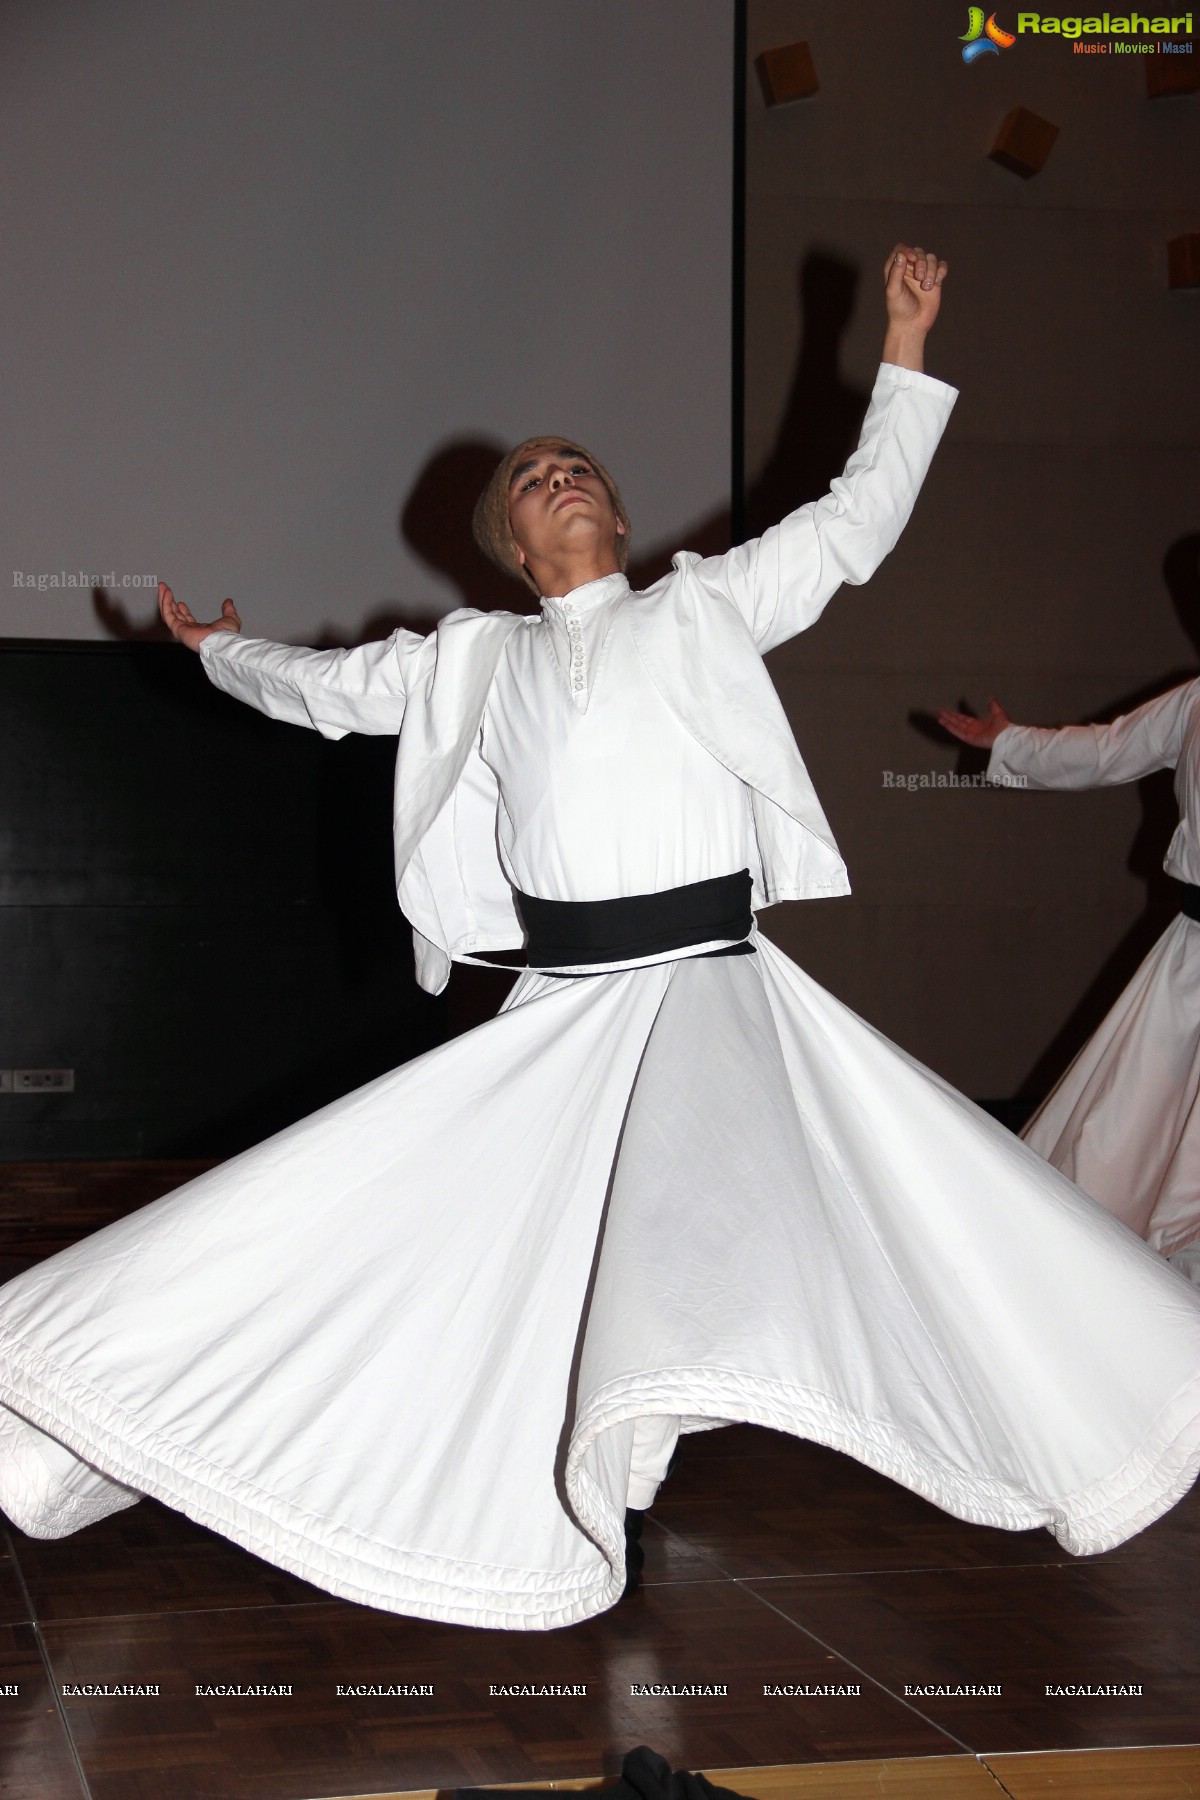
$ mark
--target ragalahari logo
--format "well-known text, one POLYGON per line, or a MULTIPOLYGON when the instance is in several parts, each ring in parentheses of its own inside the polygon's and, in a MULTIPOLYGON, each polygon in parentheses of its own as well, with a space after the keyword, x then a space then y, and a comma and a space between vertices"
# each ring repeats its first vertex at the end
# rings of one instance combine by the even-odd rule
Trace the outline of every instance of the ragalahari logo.
POLYGON ((1005 31, 997 24, 994 12, 985 18, 983 7, 973 5, 968 8, 969 29, 960 40, 963 44, 962 54, 964 62, 969 64, 983 54, 998 54, 1000 49, 1007 49, 1015 43, 1015 35, 1005 31))

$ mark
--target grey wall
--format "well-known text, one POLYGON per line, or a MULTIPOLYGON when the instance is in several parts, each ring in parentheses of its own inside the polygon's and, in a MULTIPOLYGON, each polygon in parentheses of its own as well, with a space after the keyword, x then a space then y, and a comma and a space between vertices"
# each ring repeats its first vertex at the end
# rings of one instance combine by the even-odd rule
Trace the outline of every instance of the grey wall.
POLYGON ((925 735, 913 712, 998 695, 1017 719, 1052 724, 1111 712, 1195 669, 1200 625, 1197 538, 1200 478, 1200 294, 1166 291, 1166 240, 1200 224, 1200 97, 1148 103, 1140 58, 1075 57, 1064 40, 1022 38, 1010 51, 963 65, 958 11, 911 0, 875 7, 749 0, 746 439, 755 523, 817 490, 840 463, 872 378, 881 336, 880 265, 891 242, 907 236, 948 256, 951 274, 929 368, 963 394, 914 521, 896 553, 866 590, 843 590, 818 627, 777 654, 772 665, 852 873, 853 900, 777 910, 768 925, 788 951, 881 1028, 975 1096, 1044 1091, 1165 919, 1160 863, 1169 832, 1170 798, 1161 785, 1080 796, 884 790, 881 773, 968 768, 947 740, 925 735), (1043 173, 1026 182, 986 159, 1000 121, 1018 103, 1057 122, 1062 132, 1043 173), (768 114, 752 66, 759 50, 801 38, 812 44, 821 93, 768 114))
POLYGON ((728 504, 732 7, 723 0, 303 0, 86 0, 8 0, 0 29, 7 87, 0 142, 14 196, 6 229, 5 321, 15 352, 5 404, 0 635, 98 639, 148 624, 154 595, 121 579, 164 575, 200 612, 232 593, 254 633, 299 641, 368 635, 392 618, 429 619, 467 599, 494 599, 486 570, 460 548, 476 487, 501 447, 536 430, 576 433, 619 473, 641 549, 678 544, 728 504), (83 590, 14 588, 12 573, 117 576, 110 603, 83 590))

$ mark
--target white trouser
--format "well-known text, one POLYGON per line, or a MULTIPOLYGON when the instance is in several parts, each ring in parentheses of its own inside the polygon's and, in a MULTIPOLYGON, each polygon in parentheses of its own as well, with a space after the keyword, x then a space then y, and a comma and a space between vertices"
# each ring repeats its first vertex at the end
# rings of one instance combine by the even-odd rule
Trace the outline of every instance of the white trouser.
POLYGON ((643 1510, 651 1506, 678 1439, 680 1422, 678 1416, 654 1415, 636 1419, 626 1506, 632 1509, 643 1510))

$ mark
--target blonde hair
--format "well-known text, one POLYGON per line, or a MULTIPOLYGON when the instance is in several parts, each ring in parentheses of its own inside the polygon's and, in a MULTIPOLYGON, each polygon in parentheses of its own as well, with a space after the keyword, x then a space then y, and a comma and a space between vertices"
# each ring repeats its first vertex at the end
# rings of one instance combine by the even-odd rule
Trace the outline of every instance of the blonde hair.
POLYGON ((623 528, 616 541, 616 555, 621 571, 627 566, 630 534, 630 523, 616 483, 598 460, 571 439, 553 436, 540 436, 525 440, 508 453, 498 466, 476 504, 472 524, 473 536, 480 549, 505 572, 522 579, 537 593, 537 585, 527 568, 521 564, 509 517, 509 491, 513 472, 523 459, 546 449, 576 449, 602 482, 611 500, 616 518, 623 528))

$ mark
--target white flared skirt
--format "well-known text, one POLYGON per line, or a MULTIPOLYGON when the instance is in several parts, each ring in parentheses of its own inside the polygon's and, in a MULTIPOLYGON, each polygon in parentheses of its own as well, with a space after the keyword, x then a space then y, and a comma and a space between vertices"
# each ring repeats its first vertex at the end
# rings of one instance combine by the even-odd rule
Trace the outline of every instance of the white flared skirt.
POLYGON ((1200 1256, 1181 1256, 1200 1236, 1200 924, 1180 915, 1156 943, 1120 997, 1027 1125, 1023 1136, 1030 1146, 1165 1255, 1176 1257, 1200 1281, 1200 1256))
POLYGON ((0 1503, 25 1532, 56 1537, 149 1494, 327 1590, 380 1608, 480 1626, 546 1630, 609 1608, 623 1589, 623 1523, 636 1421, 681 1420, 684 1431, 750 1420, 837 1447, 964 1519, 1015 1530, 1046 1525, 1072 1553, 1105 1550, 1147 1525, 1186 1491, 1200 1462, 1200 1295, 1130 1231, 979 1110, 880 1036, 758 937, 758 956, 686 961, 572 981, 525 975, 498 1018, 390 1074, 17 1278, 0 1300, 0 1503))

